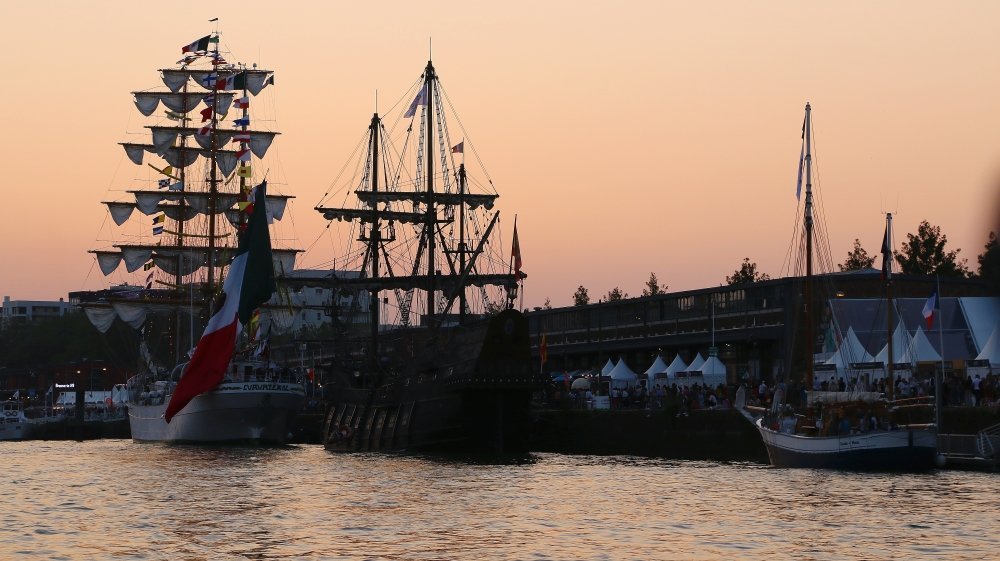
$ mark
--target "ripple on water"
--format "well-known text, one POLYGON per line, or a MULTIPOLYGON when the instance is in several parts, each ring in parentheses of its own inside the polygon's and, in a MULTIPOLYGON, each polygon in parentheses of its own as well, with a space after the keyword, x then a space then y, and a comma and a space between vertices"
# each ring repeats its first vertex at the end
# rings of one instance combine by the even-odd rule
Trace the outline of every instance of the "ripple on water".
POLYGON ((0 559, 394 559, 616 559, 893 559, 906 558, 989 559, 1000 545, 994 529, 1000 522, 995 503, 995 477, 949 472, 914 475, 854 474, 808 470, 779 470, 752 463, 693 462, 630 457, 532 455, 529 461, 498 463, 392 455, 337 455, 311 445, 272 450, 145 445, 122 441, 20 443, 9 455, 8 473, 15 475, 2 489, 6 503, 20 507, 0 514, 0 559))

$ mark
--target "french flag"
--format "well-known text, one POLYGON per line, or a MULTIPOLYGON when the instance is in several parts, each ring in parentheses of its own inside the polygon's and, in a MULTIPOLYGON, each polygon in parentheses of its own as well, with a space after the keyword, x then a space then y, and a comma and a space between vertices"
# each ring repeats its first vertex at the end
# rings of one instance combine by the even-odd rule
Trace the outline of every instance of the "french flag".
POLYGON ((922 314, 926 322, 927 328, 929 331, 931 329, 934 321, 935 315, 939 313, 940 307, 937 291, 936 288, 927 300, 922 310, 922 314))

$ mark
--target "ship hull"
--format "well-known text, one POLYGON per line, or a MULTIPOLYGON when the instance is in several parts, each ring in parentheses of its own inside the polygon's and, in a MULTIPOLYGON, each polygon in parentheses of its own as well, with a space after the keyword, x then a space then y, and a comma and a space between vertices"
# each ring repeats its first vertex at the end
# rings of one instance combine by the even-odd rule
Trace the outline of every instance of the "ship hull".
POLYGON ((432 340, 436 343, 425 344, 421 341, 404 341, 397 347, 421 349, 411 360, 388 363, 405 373, 367 387, 346 387, 345 376, 327 394, 327 415, 324 423, 323 442, 327 449, 338 451, 389 451, 518 454, 528 451, 531 394, 538 386, 531 369, 526 319, 517 311, 507 311, 477 325, 461 327, 459 336, 449 336, 440 331, 432 340))
POLYGON ((129 403, 129 420, 132 439, 136 441, 178 443, 280 445, 287 442, 295 416, 302 407, 306 397, 303 385, 288 383, 226 383, 212 391, 195 397, 167 423, 163 417, 169 398, 159 404, 149 405, 129 403))
POLYGON ((937 436, 934 427, 906 429, 827 437, 814 437, 781 433, 764 427, 761 418, 753 422, 761 435, 767 450, 772 466, 783 468, 812 468, 866 471, 926 471, 934 468, 937 455, 937 436))
POLYGON ((28 422, 5 422, 0 424, 0 441, 7 440, 20 440, 27 439, 30 435, 30 427, 28 422))

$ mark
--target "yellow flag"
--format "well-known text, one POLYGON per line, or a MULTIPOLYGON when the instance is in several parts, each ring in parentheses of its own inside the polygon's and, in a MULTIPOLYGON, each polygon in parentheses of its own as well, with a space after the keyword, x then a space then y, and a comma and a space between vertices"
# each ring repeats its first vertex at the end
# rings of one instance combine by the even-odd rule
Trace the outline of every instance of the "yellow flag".
POLYGON ((247 178, 251 178, 251 166, 240 166, 237 173, 239 177, 247 178))
POLYGON ((238 208, 240 212, 245 211, 245 210, 248 206, 252 204, 248 201, 244 202, 240 201, 242 202, 237 202, 238 208))
POLYGON ((158 172, 166 176, 174 179, 179 181, 179 179, 173 175, 173 168, 169 165, 162 169, 158 168, 150 163, 146 164, 158 172))

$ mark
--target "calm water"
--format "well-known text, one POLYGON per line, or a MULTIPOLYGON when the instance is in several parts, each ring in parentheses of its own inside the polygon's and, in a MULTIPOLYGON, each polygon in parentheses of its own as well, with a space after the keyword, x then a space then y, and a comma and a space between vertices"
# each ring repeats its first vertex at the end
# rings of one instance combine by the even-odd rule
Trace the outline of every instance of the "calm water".
POLYGON ((519 465, 481 465, 416 457, 333 455, 314 445, 274 450, 176 447, 108 440, 84 442, 0 442, 3 463, 0 559, 170 559, 374 559, 387 560, 478 559, 572 560, 577 559, 995 559, 1000 551, 1000 475, 943 471, 925 475, 869 475, 800 470, 779 470, 760 465, 540 454, 519 465))

